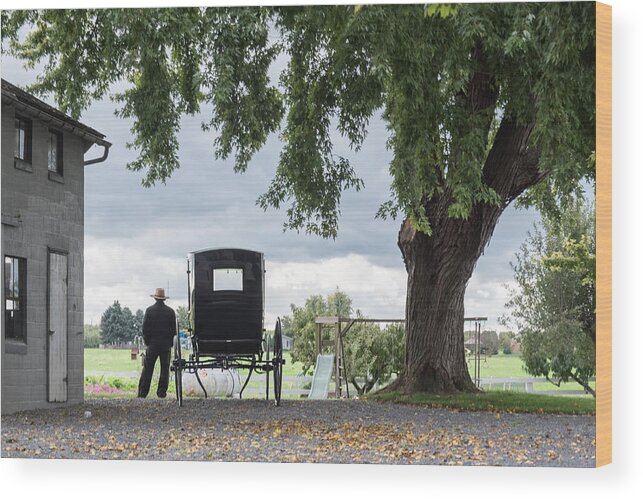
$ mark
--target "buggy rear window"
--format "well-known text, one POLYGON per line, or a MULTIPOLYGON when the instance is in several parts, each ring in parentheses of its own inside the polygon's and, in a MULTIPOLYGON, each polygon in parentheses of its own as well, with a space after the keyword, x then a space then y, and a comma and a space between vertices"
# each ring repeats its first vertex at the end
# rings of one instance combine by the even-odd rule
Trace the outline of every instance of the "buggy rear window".
POLYGON ((226 290, 237 291, 243 291, 243 268, 217 268, 213 270, 213 291, 222 291, 226 290))

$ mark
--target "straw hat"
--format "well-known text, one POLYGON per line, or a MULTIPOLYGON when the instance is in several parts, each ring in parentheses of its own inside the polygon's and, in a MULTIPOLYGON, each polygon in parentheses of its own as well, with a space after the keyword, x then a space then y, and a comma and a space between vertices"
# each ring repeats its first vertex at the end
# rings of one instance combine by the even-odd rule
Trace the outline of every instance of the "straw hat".
POLYGON ((156 288, 155 293, 151 295, 150 296, 158 300, 165 300, 169 298, 169 296, 165 296, 165 290, 162 288, 156 288))

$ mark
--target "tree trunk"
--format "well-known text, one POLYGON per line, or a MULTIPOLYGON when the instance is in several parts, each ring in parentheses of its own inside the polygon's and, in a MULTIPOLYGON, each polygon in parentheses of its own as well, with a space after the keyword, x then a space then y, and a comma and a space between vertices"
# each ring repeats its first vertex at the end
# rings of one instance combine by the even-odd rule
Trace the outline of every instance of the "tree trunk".
POLYGON ((439 228, 434 225, 434 234, 430 236, 412 229, 407 220, 400 231, 399 242, 404 256, 408 274, 406 316, 406 355, 405 368, 395 388, 408 393, 420 391, 424 392, 445 393, 462 391, 472 392, 477 390, 470 377, 465 359, 464 338, 464 298, 466 287, 478 259, 490 238, 502 208, 479 209, 468 221, 443 218, 439 228))
POLYGON ((398 238, 398 244, 402 253, 408 274, 406 313, 406 353, 405 366, 399 378, 387 390, 398 390, 405 393, 420 392, 440 393, 473 392, 478 391, 469 374, 465 359, 464 338, 464 297, 467 285, 477 261, 490 239, 500 216, 508 204, 527 188, 541 181, 548 173, 538 168, 539 152, 527 147, 533 124, 520 125, 506 116, 501 123, 492 148, 485 162, 483 173, 484 182, 498 193, 502 201, 499 205, 475 203, 467 220, 450 218, 447 211, 452 201, 447 189, 424 204, 432 227, 432 236, 416 231, 408 219, 403 223, 398 238))

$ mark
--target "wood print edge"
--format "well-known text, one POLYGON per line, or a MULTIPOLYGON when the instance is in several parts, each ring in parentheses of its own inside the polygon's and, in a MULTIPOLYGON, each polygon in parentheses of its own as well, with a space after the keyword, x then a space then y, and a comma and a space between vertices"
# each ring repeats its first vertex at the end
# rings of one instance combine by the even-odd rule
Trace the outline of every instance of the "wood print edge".
POLYGON ((596 467, 612 463, 612 225, 612 23, 612 6, 596 2, 596 180, 596 236, 597 240, 596 259, 596 370, 596 467))

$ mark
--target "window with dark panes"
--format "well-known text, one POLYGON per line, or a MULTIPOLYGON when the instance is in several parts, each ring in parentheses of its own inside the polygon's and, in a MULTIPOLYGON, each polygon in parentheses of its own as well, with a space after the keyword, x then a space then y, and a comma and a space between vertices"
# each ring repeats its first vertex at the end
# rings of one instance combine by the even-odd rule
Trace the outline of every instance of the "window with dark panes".
POLYGON ((14 158, 27 162, 31 162, 32 124, 31 120, 20 117, 15 117, 15 139, 14 158))
POLYGON ((5 256, 4 261, 5 318, 5 338, 25 341, 26 337, 26 259, 9 256, 5 256))
POLYGON ((48 156, 48 170, 57 174, 62 175, 63 171, 62 150, 63 152, 63 138, 62 133, 54 130, 50 130, 49 133, 48 156))

